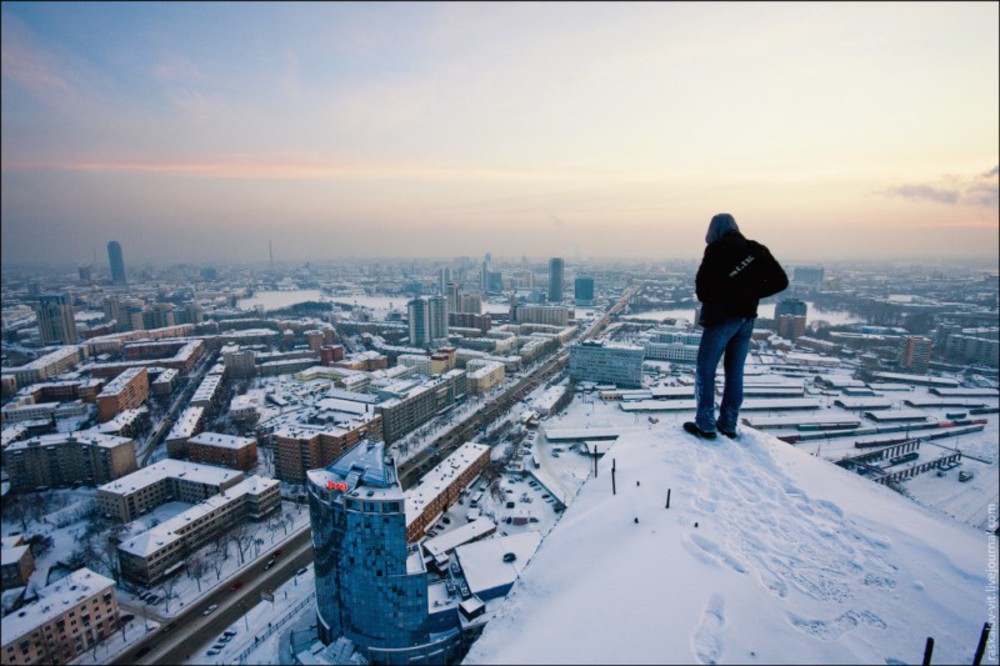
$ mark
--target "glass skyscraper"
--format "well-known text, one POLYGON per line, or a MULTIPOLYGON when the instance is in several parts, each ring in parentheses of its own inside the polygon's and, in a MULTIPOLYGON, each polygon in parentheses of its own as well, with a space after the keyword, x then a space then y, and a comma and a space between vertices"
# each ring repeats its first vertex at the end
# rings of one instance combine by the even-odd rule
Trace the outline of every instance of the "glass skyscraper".
POLYGON ((549 265, 549 301, 555 303, 561 302, 563 297, 564 281, 564 263, 563 258, 550 258, 549 265))
POLYGON ((122 250, 120 243, 116 241, 110 241, 107 246, 110 266, 112 283, 122 285, 126 284, 126 276, 122 250))
POLYGON ((357 446, 326 468, 309 471, 307 484, 315 561, 317 604, 320 637, 327 645, 344 635, 375 664, 405 664, 417 660, 443 663, 453 658, 461 646, 461 635, 456 614, 454 630, 432 632, 428 620, 428 575, 419 549, 410 550, 406 541, 405 499, 392 462, 384 461, 384 443, 372 441, 357 446))

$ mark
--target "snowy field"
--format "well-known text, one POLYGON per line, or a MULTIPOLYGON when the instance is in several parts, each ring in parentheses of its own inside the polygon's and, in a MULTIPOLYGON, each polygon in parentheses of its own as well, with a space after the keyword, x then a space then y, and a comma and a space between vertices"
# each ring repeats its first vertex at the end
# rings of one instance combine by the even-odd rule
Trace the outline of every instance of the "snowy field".
MULTIPOLYGON (((600 462, 600 477, 587 482, 554 531, 547 537, 500 610, 464 662, 475 663, 919 663, 927 635, 937 640, 934 663, 969 663, 987 613, 987 534, 925 509, 902 496, 756 431, 746 430, 737 441, 702 442, 684 434, 667 418, 647 431, 623 435, 600 462), (613 496, 610 469, 615 464, 617 493, 613 496), (671 491, 670 509, 665 508, 667 490, 671 491)), ((580 409, 572 409, 563 421, 580 421, 580 409)))

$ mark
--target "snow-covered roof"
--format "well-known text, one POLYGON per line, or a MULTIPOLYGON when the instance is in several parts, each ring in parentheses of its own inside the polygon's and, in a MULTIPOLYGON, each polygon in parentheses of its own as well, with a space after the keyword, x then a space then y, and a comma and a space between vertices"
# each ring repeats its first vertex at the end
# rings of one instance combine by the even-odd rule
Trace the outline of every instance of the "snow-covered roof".
POLYGON ((527 531, 521 533, 497 537, 460 546, 455 550, 470 591, 474 594, 479 594, 511 585, 523 571, 541 543, 542 535, 536 531, 527 531), (505 556, 509 553, 513 553, 515 557, 510 561, 505 561, 505 556))
POLYGON ((7 445, 6 450, 12 451, 35 446, 49 446, 69 444, 91 445, 106 448, 112 448, 126 444, 132 441, 128 438, 100 433, 93 430, 87 430, 68 433, 57 433, 41 435, 24 440, 12 442, 7 445))
POLYGON ((480 518, 446 532, 442 535, 425 540, 422 544, 423 548, 434 558, 444 554, 460 545, 472 541, 496 531, 496 523, 486 518, 480 518))
POLYGON ((589 479, 529 564, 462 663, 920 663, 927 636, 937 637, 934 663, 967 663, 989 612, 987 553, 989 534, 925 508, 891 490, 756 431, 746 429, 736 441, 722 438, 710 443, 685 435, 675 423, 622 436, 609 452, 616 460, 617 495, 611 492, 610 456, 605 456, 600 476, 589 479), (672 491, 669 510, 664 506, 668 489, 672 491))
POLYGON ((224 493, 211 496, 176 516, 159 524, 152 528, 119 544, 119 550, 145 558, 184 536, 177 532, 192 522, 221 508, 228 504, 239 501, 246 495, 258 495, 275 486, 279 485, 279 481, 256 476, 251 476, 228 488, 224 493))
POLYGON ((406 513, 408 525, 420 516, 426 504, 438 496, 443 488, 450 484, 454 478, 462 474, 477 460, 486 452, 490 450, 489 445, 466 442, 457 449, 444 460, 424 475, 418 484, 406 491, 406 513))
POLYGON ((247 437, 243 437, 211 432, 202 432, 188 440, 188 444, 199 444, 231 449, 238 450, 256 443, 255 439, 247 437))
POLYGON ((63 614, 66 610, 75 607, 85 600, 109 588, 114 588, 114 581, 87 568, 82 568, 77 570, 53 584, 37 591, 39 600, 5 616, 0 621, 4 643, 11 643, 48 621, 63 614))
MULTIPOLYGON (((808 410, 819 409, 821 405, 817 400, 808 398, 783 398, 779 399, 762 398, 744 400, 740 411, 755 411, 808 410)), ((624 411, 694 411, 696 405, 694 400, 676 399, 674 400, 652 400, 625 402, 621 403, 619 407, 624 411)))
POLYGON ((99 486, 98 491, 122 494, 132 493, 141 488, 156 484, 167 478, 182 478, 188 481, 216 486, 236 476, 243 477, 242 472, 226 468, 203 464, 198 464, 169 458, 157 462, 118 479, 99 486))
POLYGON ((195 406, 185 408, 173 425, 167 437, 167 441, 188 438, 193 434, 204 413, 204 407, 195 406))

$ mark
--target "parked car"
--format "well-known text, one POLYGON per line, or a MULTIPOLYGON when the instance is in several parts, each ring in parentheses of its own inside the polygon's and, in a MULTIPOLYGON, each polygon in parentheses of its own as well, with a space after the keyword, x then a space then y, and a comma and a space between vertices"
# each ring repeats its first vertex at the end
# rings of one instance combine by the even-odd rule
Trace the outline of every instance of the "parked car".
POLYGON ((218 608, 218 604, 212 604, 204 611, 202 612, 203 616, 207 616, 213 612, 218 608))
POLYGON ((218 655, 221 651, 217 649, 214 648, 209 650, 206 654, 208 655, 206 656, 214 656, 218 655))
POLYGON ((237 591, 238 590, 242 587, 243 583, 240 581, 236 581, 236 582, 232 584, 230 589, 233 591, 237 591))
POLYGON ((153 646, 147 645, 139 649, 135 654, 135 658, 141 658, 147 654, 151 651, 153 646))
POLYGON ((295 575, 302 575, 306 573, 308 569, 308 567, 303 567, 297 571, 295 575))

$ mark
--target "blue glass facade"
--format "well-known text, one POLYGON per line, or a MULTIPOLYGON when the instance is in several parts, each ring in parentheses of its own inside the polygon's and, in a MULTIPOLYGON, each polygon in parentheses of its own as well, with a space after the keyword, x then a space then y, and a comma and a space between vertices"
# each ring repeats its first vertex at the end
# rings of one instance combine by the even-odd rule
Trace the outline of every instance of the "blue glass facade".
POLYGON ((354 448, 325 469, 308 472, 308 491, 315 561, 318 618, 321 639, 328 644, 343 635, 368 654, 374 663, 410 663, 413 659, 443 661, 453 656, 452 650, 461 643, 457 627, 443 641, 432 639, 428 619, 428 575, 419 556, 410 556, 406 541, 405 501, 392 464, 383 460, 383 442, 370 442, 354 448))

